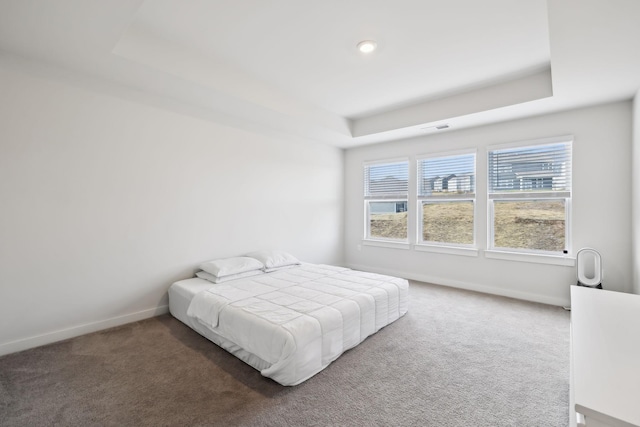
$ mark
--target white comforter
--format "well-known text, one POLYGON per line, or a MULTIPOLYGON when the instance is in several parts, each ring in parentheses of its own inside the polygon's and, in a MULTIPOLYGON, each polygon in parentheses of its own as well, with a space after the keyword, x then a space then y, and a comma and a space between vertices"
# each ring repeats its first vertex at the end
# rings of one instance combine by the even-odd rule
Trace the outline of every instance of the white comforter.
POLYGON ((408 282, 404 279, 363 272, 333 266, 305 264, 301 266, 267 274, 216 285, 194 297, 186 313, 191 321, 201 325, 266 362, 267 368, 261 370, 262 375, 269 377, 283 385, 297 385, 322 370, 345 351, 357 345, 370 335, 407 313, 408 282))

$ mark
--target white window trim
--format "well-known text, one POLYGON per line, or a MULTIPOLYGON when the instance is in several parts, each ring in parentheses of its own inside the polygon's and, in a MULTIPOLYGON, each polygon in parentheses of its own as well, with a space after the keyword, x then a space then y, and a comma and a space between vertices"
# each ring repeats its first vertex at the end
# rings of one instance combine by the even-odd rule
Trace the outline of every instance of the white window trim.
MULTIPOLYGON (((475 181, 473 198, 463 196, 459 197, 454 196, 435 199, 427 198, 418 195, 418 188, 416 188, 416 232, 414 249, 417 251, 449 254, 467 256, 478 256, 479 250, 477 246, 477 173, 478 151, 477 147, 470 149, 464 149, 430 153, 416 156, 415 160, 416 170, 418 170, 417 166, 421 160, 437 158, 443 158, 474 154, 474 173, 475 181), (425 241, 422 238, 422 228, 423 216, 421 206, 424 201, 445 202, 450 202, 471 201, 473 204, 473 244, 459 244, 443 242, 425 241)), ((416 172, 416 181, 420 179, 416 172)))
MULTIPOLYGON (((374 198, 363 197, 364 204, 363 209, 363 220, 364 226, 362 242, 363 245, 403 249, 410 249, 409 236, 409 225, 407 222, 407 237, 404 239, 389 239, 370 237, 370 224, 369 220, 370 216, 370 202, 381 202, 404 201, 407 203, 407 212, 409 209, 411 188, 409 184, 406 197, 398 197, 394 196, 374 198)), ((411 159, 408 157, 399 157, 393 158, 365 161, 361 164, 363 169, 368 166, 399 163, 407 163, 408 173, 408 185, 411 178, 411 159)), ((365 193, 366 182, 363 182, 362 194, 365 193)))
MULTIPOLYGON (((566 266, 575 266, 575 258, 571 256, 572 252, 571 244, 572 240, 572 217, 571 213, 572 191, 556 192, 552 194, 544 191, 515 194, 490 194, 487 187, 487 248, 484 252, 486 258, 566 266), (566 254, 551 252, 538 252, 534 250, 494 247, 494 200, 508 201, 527 200, 558 200, 565 199, 565 248, 566 254)), ((573 143, 574 139, 573 134, 560 136, 493 145, 486 147, 487 181, 489 177, 489 152, 495 150, 559 143, 573 143)))
POLYGON ((378 165, 383 164, 392 164, 396 163, 409 162, 410 164, 410 158, 408 157, 396 157, 398 158, 394 158, 375 160, 371 160, 365 161, 362 163, 363 167, 366 166, 378 165))
POLYGON ((479 249, 477 247, 465 246, 456 246, 452 244, 423 243, 422 243, 417 243, 413 246, 415 250, 421 252, 427 252, 448 254, 464 256, 477 257, 479 253, 479 249))
POLYGON ((381 247, 386 248, 407 250, 411 249, 411 245, 407 242, 402 242, 394 240, 370 239, 363 239, 361 243, 366 246, 381 247))
POLYGON ((484 250, 485 258, 534 263, 543 264, 547 264, 573 267, 575 264, 575 258, 567 255, 566 256, 546 254, 539 254, 531 252, 521 252, 497 249, 484 250))
POLYGON ((530 140, 523 140, 514 142, 491 145, 486 147, 487 159, 488 163, 488 152, 495 150, 516 148, 559 143, 573 142, 574 136, 570 134, 565 135, 552 137, 541 138, 530 140))
POLYGON ((424 153, 415 157, 416 161, 432 158, 448 157, 452 157, 469 154, 475 154, 477 157, 478 149, 476 148, 471 148, 467 149, 463 149, 446 151, 440 151, 428 153, 424 153))

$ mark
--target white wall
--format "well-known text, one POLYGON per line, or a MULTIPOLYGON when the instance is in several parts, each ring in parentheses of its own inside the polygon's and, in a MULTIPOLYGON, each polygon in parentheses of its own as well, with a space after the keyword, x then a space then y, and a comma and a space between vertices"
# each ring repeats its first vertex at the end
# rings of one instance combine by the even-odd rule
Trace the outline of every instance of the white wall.
POLYGON ((633 134, 632 157, 632 250, 633 285, 632 292, 640 295, 640 90, 636 95, 633 102, 633 134))
POLYGON ((362 162, 366 161, 415 155, 478 147, 477 213, 477 242, 480 248, 486 247, 486 146, 511 142, 570 134, 574 134, 573 155, 573 192, 572 209, 573 253, 581 247, 594 247, 602 253, 604 268, 604 287, 629 292, 632 281, 630 225, 631 163, 631 102, 621 102, 601 106, 423 137, 347 150, 345 160, 345 250, 346 264, 353 267, 394 274, 413 279, 477 290, 559 305, 569 305, 569 286, 575 283, 575 268, 570 267, 484 258, 482 251, 475 257, 366 246, 357 247, 362 241, 364 227, 362 162))
POLYGON ((340 263, 343 259, 343 150, 301 140, 291 143, 175 113, 0 67, 0 326, 0 355, 167 311, 166 290, 174 280, 192 277, 195 267, 204 260, 237 255, 258 249, 281 248, 309 262, 340 263))

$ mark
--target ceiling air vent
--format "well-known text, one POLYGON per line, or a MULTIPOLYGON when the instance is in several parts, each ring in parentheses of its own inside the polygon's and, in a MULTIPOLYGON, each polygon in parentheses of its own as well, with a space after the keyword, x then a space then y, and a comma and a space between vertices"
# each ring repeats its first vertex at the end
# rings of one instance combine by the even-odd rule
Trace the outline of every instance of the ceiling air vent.
POLYGON ((424 131, 442 130, 447 129, 450 127, 449 125, 445 123, 446 124, 441 124, 427 127, 419 128, 424 131))

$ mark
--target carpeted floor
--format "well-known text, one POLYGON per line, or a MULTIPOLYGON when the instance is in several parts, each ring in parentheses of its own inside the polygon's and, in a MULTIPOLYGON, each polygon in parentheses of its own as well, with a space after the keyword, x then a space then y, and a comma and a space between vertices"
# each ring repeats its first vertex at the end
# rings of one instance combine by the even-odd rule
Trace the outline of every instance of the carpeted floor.
POLYGON ((567 426, 569 400, 569 313, 560 308, 414 282, 411 283, 409 313, 340 357, 325 370, 299 386, 285 387, 262 377, 260 373, 206 340, 170 316, 166 315, 0 358, 0 426, 200 426, 209 425, 232 426, 510 426, 567 426))

